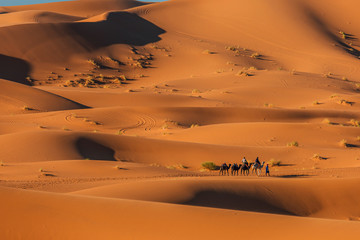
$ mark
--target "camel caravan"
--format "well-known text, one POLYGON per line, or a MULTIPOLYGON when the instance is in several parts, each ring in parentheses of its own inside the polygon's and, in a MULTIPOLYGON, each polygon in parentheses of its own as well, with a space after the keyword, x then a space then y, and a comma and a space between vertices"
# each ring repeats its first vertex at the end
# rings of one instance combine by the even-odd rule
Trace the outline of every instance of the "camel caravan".
MULTIPOLYGON (((258 157, 256 159, 254 163, 248 163, 248 162, 245 157, 244 157, 241 164, 233 163, 235 164, 229 164, 223 163, 220 167, 219 175, 229 175, 229 171, 232 176, 238 176, 239 174, 239 169, 240 171, 240 175, 248 176, 250 173, 254 174, 254 172, 257 176, 261 176, 262 170, 265 164, 264 160, 261 164, 258 157)), ((269 167, 267 163, 266 168, 266 176, 270 176, 269 167)))

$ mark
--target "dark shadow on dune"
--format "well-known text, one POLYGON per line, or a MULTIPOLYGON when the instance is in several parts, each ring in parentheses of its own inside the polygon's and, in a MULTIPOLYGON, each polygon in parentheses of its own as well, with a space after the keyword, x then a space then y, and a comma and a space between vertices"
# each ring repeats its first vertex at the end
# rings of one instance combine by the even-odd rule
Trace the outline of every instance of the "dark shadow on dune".
POLYGON ((29 64, 25 61, 18 58, 24 58, 29 62, 36 61, 36 65, 42 62, 52 62, 57 63, 66 61, 70 58, 72 54, 81 54, 94 51, 98 49, 118 44, 126 44, 132 46, 143 46, 147 44, 156 42, 161 40, 160 35, 166 32, 157 26, 134 13, 124 12, 109 12, 105 20, 97 22, 48 23, 7 26, 0 29, 0 52, 5 53, 9 56, 0 55, 0 77, 5 79, 27 84, 26 79, 31 69, 29 64), (56 49, 60 54, 44 54, 45 52, 56 49), (69 48, 73 50, 70 52, 66 51, 69 48), (13 49, 16 45, 16 50, 13 49))
POLYGON ((208 190, 199 192, 190 200, 181 204, 208 207, 226 209, 238 210, 256 212, 276 214, 289 215, 296 215, 292 213, 278 207, 274 205, 259 197, 246 195, 245 193, 233 193, 222 191, 210 191, 208 190))
POLYGON ((105 146, 90 139, 85 138, 81 138, 76 141, 76 146, 79 152, 82 156, 84 159, 97 160, 116 161, 115 156, 114 158, 115 152, 115 151, 105 146))
POLYGON ((21 59, 16 58, 0 54, 0 78, 28 85, 30 85, 30 83, 26 81, 26 78, 31 70, 30 64, 25 61, 21 59))
POLYGON ((338 35, 334 34, 328 27, 324 21, 308 7, 305 7, 305 11, 310 19, 314 22, 316 27, 326 35, 335 42, 340 47, 345 51, 350 54, 358 58, 360 57, 360 51, 354 48, 343 40, 348 40, 357 39, 351 34, 346 33, 342 32, 339 32, 338 35), (344 35, 345 39, 342 39, 342 35, 344 35))
POLYGON ((350 148, 360 148, 360 145, 351 144, 347 144, 347 146, 345 147, 350 148))
POLYGON ((285 166, 283 167, 288 166, 295 166, 295 164, 286 164, 280 163, 279 167, 280 166, 285 166))
POLYGON ((283 175, 275 176, 273 177, 282 178, 303 178, 310 177, 313 175, 301 174, 293 174, 291 175, 283 175))
POLYGON ((82 40, 87 42, 94 49, 95 49, 116 44, 127 44, 137 46, 142 46, 162 39, 158 36, 166 32, 157 26, 133 13, 125 12, 110 12, 108 15, 106 20, 98 22, 90 22, 70 24, 69 25, 77 35, 84 39, 82 40))

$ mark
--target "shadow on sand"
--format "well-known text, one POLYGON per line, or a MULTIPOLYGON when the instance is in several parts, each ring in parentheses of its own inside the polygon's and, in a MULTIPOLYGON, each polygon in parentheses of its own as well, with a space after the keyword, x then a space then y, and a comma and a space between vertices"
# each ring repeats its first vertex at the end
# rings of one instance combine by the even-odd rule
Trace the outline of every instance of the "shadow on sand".
POLYGON ((0 78, 2 79, 9 80, 20 83, 28 85, 30 85, 30 84, 26 79, 26 78, 29 74, 31 70, 30 64, 29 64, 25 61, 21 59, 16 58, 0 54, 0 78))
POLYGON ((90 139, 85 138, 81 138, 76 141, 76 146, 79 152, 82 156, 83 158, 93 160, 95 160, 116 161, 115 156, 114 158, 115 152, 115 151, 105 146, 90 139))

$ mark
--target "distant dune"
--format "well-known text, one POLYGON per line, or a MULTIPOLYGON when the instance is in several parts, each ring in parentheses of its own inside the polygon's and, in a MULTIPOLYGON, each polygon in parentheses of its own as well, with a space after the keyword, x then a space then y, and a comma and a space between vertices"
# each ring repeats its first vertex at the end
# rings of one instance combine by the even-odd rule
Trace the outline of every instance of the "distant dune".
POLYGON ((79 17, 61 14, 53 12, 42 11, 38 10, 30 10, 28 11, 23 11, 10 13, 1 15, 0 18, 2 23, 1 27, 12 25, 24 24, 37 23, 48 23, 67 22, 71 22, 80 20, 83 18, 79 17))
POLYGON ((5 11, 18 12, 18 11, 35 10, 50 11, 69 15, 73 15, 81 17, 89 17, 109 11, 118 10, 122 10, 144 5, 148 3, 145 3, 133 0, 104 0, 100 1, 94 0, 77 0, 75 1, 67 1, 50 3, 29 5, 8 7, 4 8, 5 11))

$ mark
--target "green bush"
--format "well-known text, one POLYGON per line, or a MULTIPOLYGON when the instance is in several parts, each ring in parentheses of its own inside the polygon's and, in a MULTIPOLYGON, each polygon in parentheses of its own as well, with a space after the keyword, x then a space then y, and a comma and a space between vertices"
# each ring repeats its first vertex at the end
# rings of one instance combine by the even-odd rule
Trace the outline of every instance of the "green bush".
POLYGON ((202 165, 203 168, 210 170, 216 170, 217 168, 216 164, 212 162, 203 162, 202 165))

